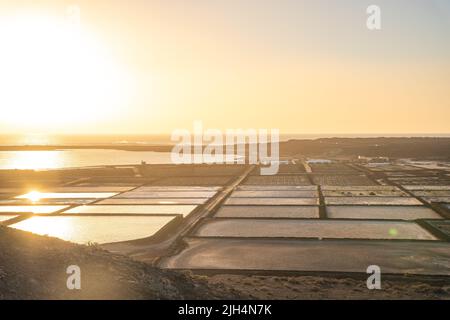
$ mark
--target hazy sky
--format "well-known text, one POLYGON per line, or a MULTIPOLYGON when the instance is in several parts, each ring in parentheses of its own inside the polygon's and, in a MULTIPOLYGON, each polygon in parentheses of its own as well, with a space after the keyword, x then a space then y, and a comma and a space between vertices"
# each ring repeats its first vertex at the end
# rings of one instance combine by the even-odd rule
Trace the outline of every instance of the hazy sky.
POLYGON ((46 132, 51 133, 168 133, 177 128, 192 128, 193 120, 201 120, 207 128, 278 128, 284 133, 450 133, 450 2, 446 0, 370 0, 160 0, 122 0, 38 1, 0 0, 0 71, 0 133, 46 132), (372 32, 366 28, 366 8, 371 4, 380 5, 382 30, 372 32), (80 7, 80 29, 67 28, 67 19, 75 17, 73 9, 66 10, 71 4, 80 7))

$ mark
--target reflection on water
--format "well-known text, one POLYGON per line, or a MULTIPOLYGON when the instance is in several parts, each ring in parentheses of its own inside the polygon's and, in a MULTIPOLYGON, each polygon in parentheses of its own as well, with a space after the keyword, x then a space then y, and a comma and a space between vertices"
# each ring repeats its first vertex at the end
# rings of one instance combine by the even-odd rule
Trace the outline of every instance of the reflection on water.
POLYGON ((438 240, 432 234, 414 222, 378 221, 373 220, 359 221, 337 220, 320 220, 312 219, 308 220, 288 219, 275 219, 270 220, 264 219, 211 219, 197 229, 195 235, 202 237, 226 237, 231 238, 235 237, 276 238, 280 237, 295 238, 348 239, 392 239, 415 240, 438 240))
POLYGON ((58 217, 34 217, 17 223, 10 226, 10 227, 42 235, 46 235, 59 238, 68 241, 84 244, 89 242, 104 243, 133 240, 151 236, 175 218, 173 217, 142 217, 103 217, 99 216, 73 217, 62 216, 58 217))
MULTIPOLYGON (((51 169, 111 165, 134 165, 139 164, 143 161, 149 164, 171 164, 171 152, 135 151, 114 150, 102 149, 81 149, 79 150, 36 151, 0 151, 0 169, 51 169)), ((235 160, 238 156, 229 156, 235 160)), ((205 160, 206 164, 213 161, 205 160)))
POLYGON ((65 219, 57 220, 56 224, 54 218, 46 217, 38 218, 40 217, 34 217, 13 225, 12 227, 22 230, 42 235, 47 235, 64 239, 69 239, 73 238, 74 234, 73 235, 74 229, 70 220, 65 219))
POLYGON ((156 198, 141 198, 137 199, 133 198, 132 199, 126 198, 109 198, 111 199, 102 200, 96 204, 103 205, 166 205, 164 206, 171 205, 196 205, 203 204, 209 199, 205 198, 166 198, 163 200, 156 198))
POLYGON ((37 202, 41 199, 95 199, 108 198, 116 195, 117 193, 104 192, 90 193, 84 193, 80 192, 76 193, 44 193, 34 191, 29 193, 14 197, 17 199, 25 199, 33 201, 32 199, 36 200, 33 202, 37 202))
POLYGON ((41 200, 42 196, 43 195, 39 192, 35 191, 32 191, 22 196, 23 199, 26 199, 34 203, 39 202, 41 200))
POLYGON ((163 164, 171 162, 170 152, 140 152, 116 150, 83 149, 81 150, 36 151, 0 151, 0 169, 49 169, 107 165, 119 165, 138 164, 144 161, 150 164, 163 164))
POLYGON ((4 152, 0 152, 0 169, 36 169, 53 168, 57 168, 61 167, 62 161, 62 151, 6 151, 4 152))
POLYGON ((93 202, 97 200, 98 199, 93 198, 89 199, 59 199, 53 198, 55 199, 41 199, 38 201, 33 202, 27 199, 6 199, 0 200, 0 206, 7 205, 85 205, 93 202))
POLYGON ((35 206, 29 205, 19 206, 21 205, 15 206, 6 206, 2 205, 1 207, 0 205, 0 213, 24 213, 45 214, 50 214, 69 207, 70 206, 65 206, 51 205, 47 206, 43 205, 39 205, 35 206))
POLYGON ((94 205, 90 206, 81 206, 73 208, 64 212, 64 214, 150 214, 148 215, 155 214, 183 214, 181 215, 186 216, 191 212, 198 206, 195 205, 94 205))
POLYGON ((16 217, 17 216, 5 215, 0 215, 0 223, 5 222, 16 217))

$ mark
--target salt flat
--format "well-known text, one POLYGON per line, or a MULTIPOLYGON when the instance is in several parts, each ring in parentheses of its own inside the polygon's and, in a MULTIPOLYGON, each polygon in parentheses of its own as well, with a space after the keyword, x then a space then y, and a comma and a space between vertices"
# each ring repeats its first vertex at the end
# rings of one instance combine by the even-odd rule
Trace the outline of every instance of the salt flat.
POLYGON ((359 197, 363 196, 368 197, 376 196, 391 197, 409 197, 409 195, 404 192, 400 190, 365 190, 359 189, 361 190, 323 190, 323 195, 326 197, 359 197))
POLYGON ((41 235, 46 235, 81 244, 86 244, 90 242, 102 244, 106 243, 127 241, 149 237, 153 235, 166 225, 175 219, 175 216, 159 217, 113 217, 91 216, 76 217, 74 216, 62 216, 44 217, 40 216, 30 218, 9 226, 13 228, 41 235))
POLYGON ((0 215, 0 223, 14 218, 18 216, 8 215, 0 215))
MULTIPOLYGON (((105 192, 90 192, 88 193, 80 192, 78 193, 39 193, 38 195, 40 199, 95 199, 108 198, 117 195, 117 193, 105 192)), ((15 197, 18 199, 27 199, 31 196, 28 194, 24 194, 19 196, 15 197)))
POLYGON ((0 205, 56 205, 84 205, 97 201, 97 199, 67 199, 51 198, 49 199, 41 199, 38 201, 32 201, 28 199, 14 199, 0 200, 0 205))
POLYGON ((222 206, 214 216, 218 218, 319 218, 319 206, 222 206))
POLYGON ((211 219, 204 223, 196 230, 195 235, 201 237, 255 237, 268 238, 275 237, 298 238, 321 238, 364 239, 391 239, 414 240, 437 240, 434 236, 414 222, 378 221, 320 220, 311 219, 307 220, 293 219, 211 219))
POLYGON ((218 191, 223 188, 219 186, 143 186, 136 189, 135 190, 135 191, 142 192, 165 191, 175 191, 173 192, 180 191, 207 191, 205 192, 212 191, 218 191))
POLYGON ((446 185, 404 185, 403 187, 409 190, 445 190, 450 191, 450 186, 446 185))
POLYGON ((442 217, 431 209, 427 208, 424 206, 327 206, 326 210, 328 218, 343 219, 390 219, 405 220, 428 219, 442 219, 442 217))
POLYGON ((240 271, 239 270, 291 271, 304 272, 341 272, 366 274, 367 266, 372 265, 378 265, 384 274, 398 274, 441 275, 450 276, 450 251, 447 243, 429 241, 425 242, 362 240, 347 241, 337 240, 322 241, 318 240, 240 239, 221 239, 198 238, 187 240, 188 245, 186 249, 177 255, 162 260, 160 265, 164 268, 177 269, 240 271))
POLYGON ((412 192, 415 196, 424 197, 450 197, 450 190, 414 190, 416 191, 412 191, 412 192))
POLYGON ((123 193, 116 196, 115 198, 119 199, 128 198, 186 198, 208 198, 212 197, 217 193, 214 191, 210 192, 206 191, 131 191, 129 192, 123 193))
POLYGON ((243 191, 280 191, 284 190, 291 191, 317 191, 317 186, 309 185, 300 186, 288 185, 241 185, 236 188, 236 190, 243 191))
POLYGON ((307 198, 312 197, 310 198, 318 197, 318 191, 302 191, 282 190, 252 191, 248 191, 236 191, 232 193, 231 197, 238 198, 254 198, 252 197, 261 198, 307 198))
POLYGON ((374 185, 370 186, 362 186, 352 185, 342 186, 322 185, 321 188, 323 190, 336 191, 334 190, 341 191, 369 191, 367 190, 374 191, 400 191, 399 187, 391 186, 374 185))
POLYGON ((23 213, 44 214, 51 214, 64 209, 68 208, 70 206, 57 206, 49 205, 51 206, 41 205, 25 205, 23 206, 0 206, 0 213, 23 213))
POLYGON ((424 200, 428 202, 435 202, 446 203, 450 203, 450 197, 423 197, 424 200))
POLYGON ((61 187, 57 187, 45 188, 39 191, 50 193, 96 193, 100 192, 102 193, 115 192, 113 193, 119 192, 123 192, 128 191, 136 187, 134 186, 104 186, 98 185, 100 186, 79 186, 61 187))
POLYGON ((410 197, 326 197, 324 202, 328 205, 423 205, 420 201, 414 198, 410 197))
POLYGON ((107 214, 122 215, 136 214, 145 215, 145 214, 152 215, 171 215, 180 214, 186 216, 198 207, 194 205, 91 205, 89 206, 81 206, 73 208, 63 212, 65 214, 81 214, 85 215, 94 214, 102 214, 109 215, 107 214))
POLYGON ((318 205, 320 201, 316 198, 230 198, 224 203, 227 205, 318 205))
POLYGON ((164 199, 158 198, 110 198, 97 202, 97 204, 106 205, 198 205, 206 203, 210 199, 206 198, 162 198, 164 199))

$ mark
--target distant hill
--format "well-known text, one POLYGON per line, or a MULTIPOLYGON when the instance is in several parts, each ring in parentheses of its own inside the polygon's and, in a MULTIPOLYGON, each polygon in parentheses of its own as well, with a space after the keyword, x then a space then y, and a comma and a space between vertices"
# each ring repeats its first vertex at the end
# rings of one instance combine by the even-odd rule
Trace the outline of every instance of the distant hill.
POLYGON ((375 157, 376 156, 384 156, 394 158, 429 158, 450 159, 450 138, 322 138, 314 140, 291 140, 280 144, 280 152, 282 155, 327 156, 357 157, 358 155, 375 157))
MULTIPOLYGON (((291 140, 280 143, 280 155, 287 156, 356 157, 359 155, 364 156, 384 156, 394 158, 450 159, 450 138, 438 138, 426 137, 420 138, 416 137, 410 138, 400 137, 402 138, 393 137, 385 138, 381 137, 379 138, 322 138, 311 140, 291 140)), ((76 149, 107 149, 133 151, 142 151, 171 152, 173 145, 129 145, 111 144, 103 145, 60 145, 6 146, 0 146, 0 151, 41 150, 76 149)))

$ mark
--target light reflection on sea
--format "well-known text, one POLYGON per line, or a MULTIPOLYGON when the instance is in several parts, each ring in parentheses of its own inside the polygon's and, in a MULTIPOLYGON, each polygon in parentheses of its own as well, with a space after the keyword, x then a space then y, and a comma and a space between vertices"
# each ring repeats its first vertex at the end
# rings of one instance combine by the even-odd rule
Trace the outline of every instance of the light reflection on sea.
MULTIPOLYGON (((99 149, 74 149, 72 150, 40 151, 0 151, 0 169, 32 169, 36 170, 43 169, 52 169, 99 166, 112 165, 133 165, 140 164, 143 160, 148 164, 172 164, 171 152, 135 151, 99 149)), ((210 161, 204 161, 206 164, 210 161)))
POLYGON ((108 165, 121 165, 138 164, 144 161, 151 164, 170 163, 170 153, 166 152, 140 152, 116 150, 82 149, 78 150, 39 151, 0 151, 0 169, 50 169, 108 165))

